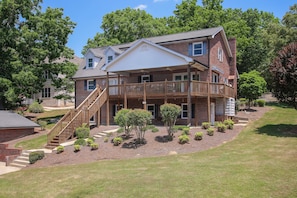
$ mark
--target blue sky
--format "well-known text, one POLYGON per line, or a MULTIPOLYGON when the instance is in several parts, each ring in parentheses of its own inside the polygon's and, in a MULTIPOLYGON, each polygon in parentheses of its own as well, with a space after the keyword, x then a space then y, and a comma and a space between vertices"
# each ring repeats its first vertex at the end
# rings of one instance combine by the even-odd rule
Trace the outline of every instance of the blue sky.
MULTIPOLYGON (((154 17, 167 17, 173 15, 176 5, 181 3, 181 0, 117 0, 113 1, 101 0, 44 0, 42 6, 44 8, 48 7, 59 8, 64 8, 64 16, 69 16, 73 22, 77 24, 72 35, 70 35, 67 46, 74 50, 77 56, 82 57, 81 51, 84 45, 86 45, 88 38, 93 38, 97 32, 103 32, 100 28, 102 21, 104 15, 113 11, 129 7, 143 9, 154 17)), ((289 9, 296 1, 294 0, 224 0, 223 4, 223 8, 240 8, 243 10, 250 8, 256 8, 259 10, 266 11, 272 13, 277 17, 281 19, 289 9)), ((202 0, 197 0, 198 4, 201 5, 202 0)))

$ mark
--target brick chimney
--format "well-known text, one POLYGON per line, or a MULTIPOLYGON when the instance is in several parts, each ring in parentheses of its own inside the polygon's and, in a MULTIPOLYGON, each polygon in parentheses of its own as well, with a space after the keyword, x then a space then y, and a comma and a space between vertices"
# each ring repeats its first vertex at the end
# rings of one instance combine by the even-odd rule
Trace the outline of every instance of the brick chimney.
POLYGON ((235 90, 235 94, 237 95, 237 80, 239 76, 238 77, 236 58, 236 38, 231 38, 228 40, 231 51, 233 57, 231 58, 230 59, 230 70, 229 83, 231 83, 235 90))

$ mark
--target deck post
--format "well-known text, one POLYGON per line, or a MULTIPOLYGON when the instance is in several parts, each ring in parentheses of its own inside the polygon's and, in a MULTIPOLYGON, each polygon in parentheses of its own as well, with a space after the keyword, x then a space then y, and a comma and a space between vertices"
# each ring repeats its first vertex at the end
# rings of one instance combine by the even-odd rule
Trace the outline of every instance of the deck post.
POLYGON ((107 93, 107 97, 106 106, 107 104, 106 109, 106 124, 108 127, 110 123, 110 119, 109 117, 110 115, 109 108, 110 110, 109 105, 110 101, 109 100, 109 72, 107 72, 106 88, 107 93))
POLYGON ((208 92, 207 99, 207 103, 208 117, 208 122, 211 122, 210 107, 210 84, 208 80, 207 85, 208 92))
POLYGON ((128 108, 127 105, 127 99, 126 86, 126 80, 124 83, 124 108, 127 109, 128 108))
POLYGON ((143 103, 142 101, 143 105, 143 109, 146 110, 147 108, 146 94, 146 83, 144 80, 143 84, 144 88, 143 89, 144 93, 143 91, 143 103))
POLYGON ((191 97, 191 75, 190 68, 191 70, 191 65, 189 64, 187 68, 187 73, 188 77, 187 84, 187 111, 188 109, 187 114, 187 124, 190 125, 191 123, 191 119, 192 115, 191 117, 192 112, 191 97))
POLYGON ((168 103, 167 102, 167 90, 168 92, 167 87, 167 78, 165 79, 164 90, 164 96, 165 94, 164 100, 164 104, 168 103))

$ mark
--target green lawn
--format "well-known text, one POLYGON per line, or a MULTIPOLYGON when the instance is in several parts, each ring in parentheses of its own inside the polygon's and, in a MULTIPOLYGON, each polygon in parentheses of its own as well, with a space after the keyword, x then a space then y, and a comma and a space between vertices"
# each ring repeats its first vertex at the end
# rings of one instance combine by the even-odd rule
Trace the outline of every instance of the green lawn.
POLYGON ((25 150, 35 149, 44 148, 44 147, 47 142, 47 136, 45 135, 43 135, 33 139, 27 140, 22 141, 16 144, 15 147, 16 148, 20 147, 25 150))
POLYGON ((26 169, 6 175, 0 176, 0 197, 129 197, 229 197, 296 197, 297 193, 297 139, 295 131, 297 131, 297 113, 296 109, 275 107, 275 109, 265 114, 263 118, 251 124, 234 140, 219 147, 198 153, 182 155, 125 160, 109 160, 86 164, 34 169, 26 169))

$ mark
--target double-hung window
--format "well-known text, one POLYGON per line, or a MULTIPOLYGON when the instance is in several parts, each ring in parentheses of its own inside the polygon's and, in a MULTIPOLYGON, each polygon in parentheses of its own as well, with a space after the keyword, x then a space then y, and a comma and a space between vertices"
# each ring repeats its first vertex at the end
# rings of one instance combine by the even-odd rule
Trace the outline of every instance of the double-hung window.
POLYGON ((193 56, 198 56, 203 55, 203 42, 196 42, 198 43, 193 43, 193 50, 192 48, 193 51, 192 52, 193 56))
POLYGON ((95 89, 96 87, 96 85, 95 80, 88 80, 87 83, 87 90, 90 91, 95 89))
POLYGON ((218 60, 221 62, 223 62, 223 52, 222 48, 219 47, 218 50, 218 60))
POLYGON ((88 60, 88 68, 93 68, 93 60, 94 59, 90 58, 88 60))
POLYGON ((50 98, 51 96, 51 89, 49 88, 43 88, 42 91, 42 98, 50 98))
POLYGON ((108 58, 107 63, 111 62, 113 60, 113 56, 108 56, 108 58))

